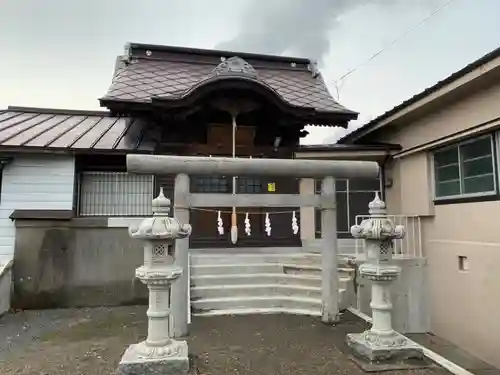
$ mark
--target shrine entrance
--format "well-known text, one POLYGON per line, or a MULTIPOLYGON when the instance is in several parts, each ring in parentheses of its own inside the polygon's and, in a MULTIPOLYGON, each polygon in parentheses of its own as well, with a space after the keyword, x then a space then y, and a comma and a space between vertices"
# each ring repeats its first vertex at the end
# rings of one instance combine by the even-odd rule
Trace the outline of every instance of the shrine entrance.
MULTIPOLYGON (((286 207, 278 206, 270 208, 255 206, 236 206, 236 214, 238 234, 238 240, 235 244, 231 240, 231 225, 232 207, 212 205, 201 207, 191 207, 190 216, 190 222, 193 227, 193 233, 189 239, 190 248, 196 249, 213 248, 247 248, 270 247, 301 247, 300 235, 294 235, 292 227, 293 216, 300 221, 300 208, 298 202, 296 207, 286 207), (267 213, 272 223, 272 232, 268 235, 265 230, 265 220, 267 213), (246 234, 245 227, 249 220, 251 227, 251 235, 246 234), (222 221, 222 230, 219 230, 218 221, 222 221)), ((257 197, 267 194, 278 197, 283 194, 299 194, 299 179, 291 177, 260 175, 258 176, 240 176, 235 178, 235 191, 237 195, 249 195, 257 197)), ((206 196, 206 201, 211 202, 213 196, 223 196, 232 192, 233 180, 232 176, 226 175, 197 175, 190 176, 189 183, 189 193, 206 196)), ((164 189, 164 194, 170 198, 175 206, 174 195, 175 175, 155 175, 156 183, 155 194, 158 195, 160 186, 164 189)), ((242 157, 249 159, 248 155, 242 157)))
MULTIPOLYGON (((292 210, 302 207, 316 207, 322 210, 321 219, 323 228, 329 228, 322 231, 321 252, 321 263, 322 321, 330 323, 337 320, 339 311, 339 281, 337 265, 337 238, 335 186, 334 177, 343 178, 363 177, 374 178, 379 174, 378 164, 374 162, 354 161, 334 161, 236 158, 135 155, 128 154, 127 159, 127 169, 129 173, 157 174, 176 174, 174 194, 174 215, 180 223, 193 223, 193 234, 197 229, 190 217, 193 211, 206 209, 211 207, 230 208, 260 207, 268 211, 277 207, 285 207, 292 210), (201 173, 212 176, 241 176, 251 178, 255 176, 273 176, 299 178, 323 178, 321 195, 283 194, 243 194, 191 193, 190 188, 190 176, 195 176, 201 173)), ((187 333, 190 303, 189 298, 189 271, 186 271, 172 288, 172 298, 178 301, 173 312, 174 334, 179 337, 187 333)), ((189 270, 189 240, 183 239, 175 242, 175 257, 177 264, 185 270, 189 270)), ((269 236, 273 229, 269 215, 265 215, 264 232, 269 236)), ((224 233, 223 220, 217 220, 217 232, 224 233)), ((294 235, 298 237, 298 227, 290 225, 294 235)), ((242 228, 247 236, 248 221, 242 228)))
MULTIPOLYGON (((265 247, 288 246, 301 246, 300 236, 294 235, 291 223, 294 215, 298 220, 300 212, 299 207, 276 207, 270 208, 255 206, 236 206, 236 214, 238 234, 236 243, 231 242, 231 225, 232 207, 215 206, 192 208, 190 218, 193 229, 193 234, 190 239, 190 248, 197 248, 265 247), (265 230, 266 213, 272 224, 272 231, 268 234, 265 230)), ((235 190, 237 195, 259 196, 263 195, 298 194, 298 180, 291 178, 264 176, 242 176, 235 179, 236 185, 235 190)), ((209 200, 216 194, 221 197, 226 194, 231 194, 233 181, 232 176, 192 176, 190 180, 190 193, 203 195, 204 193, 209 200)))

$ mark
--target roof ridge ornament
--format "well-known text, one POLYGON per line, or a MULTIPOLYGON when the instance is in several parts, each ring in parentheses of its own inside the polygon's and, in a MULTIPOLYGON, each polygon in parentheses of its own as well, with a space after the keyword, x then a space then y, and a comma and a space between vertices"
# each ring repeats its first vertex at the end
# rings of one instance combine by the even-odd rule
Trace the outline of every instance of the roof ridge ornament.
POLYGON ((317 60, 311 59, 310 58, 310 62, 307 67, 308 67, 308 69, 311 73, 313 77, 314 78, 318 77, 320 74, 318 67, 318 64, 317 60))
POLYGON ((121 61, 125 63, 129 63, 131 59, 132 55, 131 47, 131 43, 126 43, 124 47, 124 51, 123 55, 120 56, 121 61))
POLYGON ((223 61, 213 70, 213 74, 218 75, 242 75, 249 76, 253 78, 257 78, 257 72, 253 66, 243 59, 237 56, 233 56, 223 61))

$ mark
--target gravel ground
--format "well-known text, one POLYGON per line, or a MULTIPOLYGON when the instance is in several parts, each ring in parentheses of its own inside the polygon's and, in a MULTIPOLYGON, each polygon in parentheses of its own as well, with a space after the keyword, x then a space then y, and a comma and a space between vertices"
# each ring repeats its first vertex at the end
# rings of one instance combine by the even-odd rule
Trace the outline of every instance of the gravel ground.
MULTIPOLYGON (((346 350, 344 343, 345 332, 363 331, 364 323, 346 313, 342 323, 335 327, 324 326, 315 318, 287 315, 265 315, 194 318, 189 339, 190 352, 194 355, 197 375, 282 375, 365 374, 345 356, 346 350)), ((0 318, 0 337, 8 339, 0 341, 0 374, 39 375, 105 375, 113 374, 120 358, 127 346, 144 338, 147 325, 144 306, 131 307, 32 311, 10 314, 0 318)), ((444 369, 434 366, 425 370, 393 371, 393 375, 450 375, 444 369)))

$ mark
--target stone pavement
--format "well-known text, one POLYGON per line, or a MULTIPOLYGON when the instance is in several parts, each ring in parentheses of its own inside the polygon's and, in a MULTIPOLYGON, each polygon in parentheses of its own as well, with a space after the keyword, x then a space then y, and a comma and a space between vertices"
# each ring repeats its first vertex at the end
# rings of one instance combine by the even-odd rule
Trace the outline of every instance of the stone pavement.
MULTIPOLYGON (((198 375, 282 375, 310 375, 342 374, 359 375, 364 374, 346 355, 344 340, 346 332, 362 331, 365 327, 364 323, 347 312, 342 319, 342 323, 335 327, 325 326, 317 318, 288 315, 261 315, 194 318, 189 339, 190 350, 194 355, 194 361, 198 375)), ((113 374, 126 346, 146 337, 146 306, 128 306, 130 307, 31 311, 6 315, 0 319, 0 374, 35 375, 105 375, 113 374)), ((391 371, 390 375, 444 375, 450 373, 436 365, 423 370, 391 371)))

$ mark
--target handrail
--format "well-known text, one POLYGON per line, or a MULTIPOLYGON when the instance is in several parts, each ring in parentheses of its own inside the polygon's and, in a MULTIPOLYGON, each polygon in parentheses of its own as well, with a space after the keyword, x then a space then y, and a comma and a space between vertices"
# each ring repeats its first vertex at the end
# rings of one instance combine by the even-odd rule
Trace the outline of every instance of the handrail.
MULTIPOLYGON (((405 228, 406 236, 402 239, 394 240, 395 247, 394 254, 397 255, 407 256, 419 258, 423 256, 422 241, 422 236, 421 217, 418 215, 409 215, 399 214, 397 215, 386 215, 386 217, 395 221, 395 224, 402 224, 405 228)), ((360 221, 370 218, 370 215, 356 215, 355 220, 355 224, 360 224, 360 221)), ((357 240, 356 239, 355 248, 356 257, 360 254, 360 248, 363 241, 357 240)))
POLYGON ((187 276, 187 281, 188 285, 187 290, 187 315, 188 313, 187 322, 189 325, 191 322, 191 290, 190 292, 191 286, 191 281, 190 277, 191 277, 190 271, 191 263, 190 255, 188 252, 187 276))

